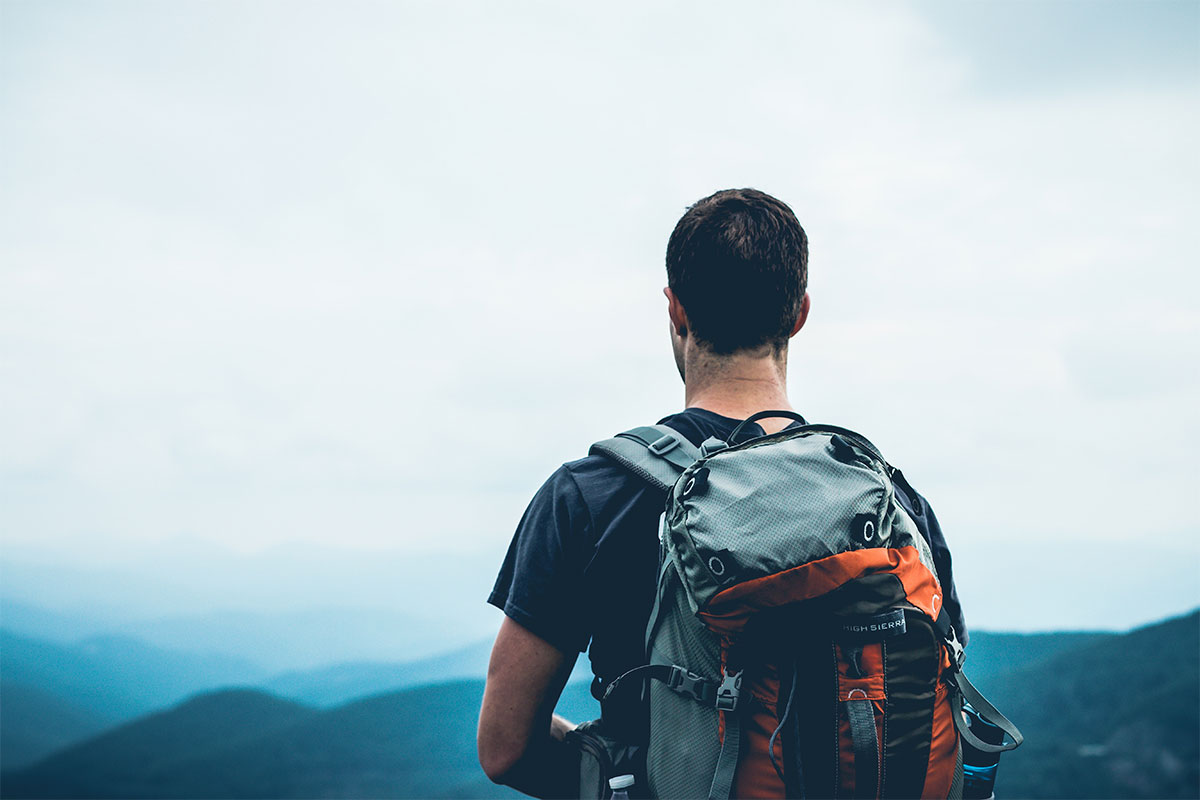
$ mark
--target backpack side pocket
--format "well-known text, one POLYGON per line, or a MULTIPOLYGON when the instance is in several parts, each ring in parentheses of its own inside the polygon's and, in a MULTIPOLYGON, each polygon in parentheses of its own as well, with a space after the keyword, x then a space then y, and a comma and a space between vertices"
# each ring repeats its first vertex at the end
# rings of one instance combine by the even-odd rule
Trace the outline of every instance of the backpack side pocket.
POLYGON ((630 793, 630 797, 645 797, 644 748, 614 738, 604 733, 602 720, 592 720, 581 724, 566 734, 565 741, 580 751, 580 776, 578 797, 582 800, 608 800, 612 794, 608 781, 615 776, 630 774, 635 775, 635 783, 630 793))

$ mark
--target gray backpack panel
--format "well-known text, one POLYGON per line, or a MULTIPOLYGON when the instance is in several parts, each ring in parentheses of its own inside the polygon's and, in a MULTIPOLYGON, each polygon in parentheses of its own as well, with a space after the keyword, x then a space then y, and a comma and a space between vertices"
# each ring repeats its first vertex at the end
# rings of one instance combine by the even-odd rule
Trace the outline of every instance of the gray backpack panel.
POLYGON ((807 426, 719 451, 694 463, 674 485, 668 516, 670 552, 687 583, 693 611, 699 611, 724 587, 855 549, 910 544, 917 548, 922 562, 934 572, 932 554, 912 521, 894 500, 894 489, 885 463, 845 435, 815 426, 807 426), (704 478, 702 488, 689 480, 699 475, 704 478), (903 541, 890 541, 896 526, 903 541))

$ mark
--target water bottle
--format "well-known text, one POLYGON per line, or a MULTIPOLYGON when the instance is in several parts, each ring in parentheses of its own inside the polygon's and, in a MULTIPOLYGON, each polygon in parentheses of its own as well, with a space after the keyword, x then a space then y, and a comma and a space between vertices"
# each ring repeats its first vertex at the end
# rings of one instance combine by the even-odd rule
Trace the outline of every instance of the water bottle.
MULTIPOLYGON (((994 787, 1000 753, 984 753, 971 746, 964 740, 962 744, 963 766, 963 800, 994 800, 994 787)), ((969 703, 963 703, 963 712, 972 733, 985 742, 991 744, 1001 744, 1004 740, 1004 730, 983 719, 969 703)))
POLYGON ((611 800, 629 800, 629 796, 628 789, 634 785, 635 781, 635 777, 629 774, 614 777, 609 780, 609 786, 612 791, 611 800))

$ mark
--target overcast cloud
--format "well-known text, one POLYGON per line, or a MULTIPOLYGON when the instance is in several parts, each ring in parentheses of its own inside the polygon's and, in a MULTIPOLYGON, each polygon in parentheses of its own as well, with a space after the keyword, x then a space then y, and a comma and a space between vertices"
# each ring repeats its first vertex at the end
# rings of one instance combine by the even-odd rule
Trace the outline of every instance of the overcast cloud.
POLYGON ((247 553, 298 542, 352 550, 501 555, 527 498, 557 464, 581 455, 590 441, 677 410, 683 397, 667 346, 662 261, 667 235, 687 204, 721 187, 756 186, 790 202, 811 237, 812 320, 793 345, 792 400, 809 418, 862 430, 931 498, 990 625, 1039 628, 1044 610, 1033 603, 1014 620, 993 565, 1045 561, 1034 572, 1061 600, 1119 580, 1121 552, 1155 551, 1166 572, 1134 579, 1167 595, 1122 617, 1130 623, 1200 603, 1200 533, 1192 510, 1200 396, 1197 249, 1200 7, 1193 3, 898 4, 696 3, 4 3, 0 5, 0 520, 5 551, 70 562, 130 562, 186 541, 247 553))

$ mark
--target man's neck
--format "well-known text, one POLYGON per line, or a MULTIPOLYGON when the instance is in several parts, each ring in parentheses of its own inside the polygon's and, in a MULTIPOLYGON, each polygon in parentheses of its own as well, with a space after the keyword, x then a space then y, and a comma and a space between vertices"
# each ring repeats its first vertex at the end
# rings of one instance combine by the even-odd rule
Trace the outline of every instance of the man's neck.
MULTIPOLYGON (((703 352, 688 353, 685 375, 685 406, 704 409, 733 419, 743 419, 754 413, 765 410, 791 410, 786 383, 786 354, 716 356, 703 352)), ((768 433, 790 424, 788 419, 765 419, 760 423, 768 433)))

